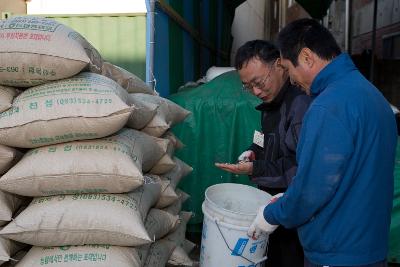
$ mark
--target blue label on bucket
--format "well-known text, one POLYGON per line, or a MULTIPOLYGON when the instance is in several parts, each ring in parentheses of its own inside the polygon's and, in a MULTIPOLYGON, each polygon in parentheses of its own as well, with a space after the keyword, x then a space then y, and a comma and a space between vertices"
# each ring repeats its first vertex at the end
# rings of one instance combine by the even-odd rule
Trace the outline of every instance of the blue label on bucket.
POLYGON ((252 254, 256 252, 257 248, 257 244, 253 244, 250 249, 250 253, 252 254))
POLYGON ((249 240, 248 238, 239 238, 233 250, 231 255, 236 256, 241 256, 249 240))

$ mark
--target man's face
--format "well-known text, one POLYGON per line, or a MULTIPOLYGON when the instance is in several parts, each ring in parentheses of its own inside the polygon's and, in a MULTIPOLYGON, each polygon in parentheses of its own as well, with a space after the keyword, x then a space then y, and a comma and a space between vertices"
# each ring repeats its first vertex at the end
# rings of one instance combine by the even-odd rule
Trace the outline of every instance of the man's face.
POLYGON ((281 64, 288 72, 290 79, 291 83, 296 85, 302 88, 302 90, 306 92, 308 94, 310 94, 310 84, 307 79, 307 69, 301 61, 300 60, 297 66, 294 66, 290 60, 286 59, 285 59, 281 57, 281 64))
POLYGON ((282 85, 281 80, 281 75, 276 69, 276 62, 270 65, 265 63, 257 58, 252 58, 238 71, 244 87, 245 89, 265 102, 270 102, 276 97, 280 90, 282 85))

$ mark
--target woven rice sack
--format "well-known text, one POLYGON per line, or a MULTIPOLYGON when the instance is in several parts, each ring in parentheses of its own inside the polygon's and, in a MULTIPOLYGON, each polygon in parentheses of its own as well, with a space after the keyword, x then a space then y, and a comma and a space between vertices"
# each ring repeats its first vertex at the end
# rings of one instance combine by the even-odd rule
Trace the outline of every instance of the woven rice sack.
POLYGON ((168 266, 194 266, 194 264, 193 260, 189 257, 188 252, 185 251, 183 247, 179 246, 177 246, 174 250, 170 257, 170 258, 168 261, 168 266))
POLYGON ((146 263, 143 265, 146 267, 165 267, 172 253, 176 246, 173 242, 163 239, 161 239, 152 244, 149 251, 146 259, 146 263))
POLYGON ((172 170, 176 165, 172 158, 175 149, 173 144, 169 139, 157 138, 153 137, 156 139, 157 145, 158 143, 165 153, 161 159, 157 162, 149 172, 149 173, 159 175, 164 174, 172 170))
POLYGON ((14 99, 12 108, 0 114, 0 144, 16 147, 31 148, 78 140, 100 138, 115 133, 125 125, 133 109, 126 104, 127 94, 118 84, 106 77, 92 73, 83 73, 72 78, 30 88, 19 95, 14 99))
POLYGON ((176 189, 175 191, 178 196, 178 199, 170 205, 162 209, 163 210, 173 215, 178 215, 182 208, 182 204, 190 197, 187 193, 179 189, 176 189))
POLYGON ((23 248, 25 245, 8 239, 1 237, 0 238, 0 265, 10 260, 12 255, 13 255, 23 248))
POLYGON ((181 211, 179 215, 180 219, 180 223, 176 230, 167 235, 164 239, 168 240, 175 243, 178 246, 182 246, 184 245, 185 237, 186 230, 188 221, 189 221, 192 216, 192 212, 189 212, 181 211))
POLYGON ((92 72, 100 73, 103 60, 97 50, 84 38, 80 34, 68 27, 52 19, 30 16, 23 16, 19 17, 14 17, 4 20, 0 20, 0 67, 3 71, 0 72, 0 84, 18 87, 30 87, 53 81, 71 77, 86 69, 92 72))
POLYGON ((159 105, 144 101, 139 100, 141 99, 136 99, 135 94, 129 94, 128 99, 128 101, 129 105, 134 106, 136 112, 132 112, 130 117, 129 118, 126 126, 130 128, 139 130, 145 127, 153 118, 156 115, 159 105))
POLYGON ((171 141, 175 148, 176 149, 180 149, 184 147, 185 145, 172 133, 174 132, 168 131, 164 133, 162 137, 163 138, 167 139, 171 141))
POLYGON ((147 257, 150 251, 151 244, 148 244, 144 245, 135 247, 136 251, 137 250, 139 257, 141 261, 141 267, 143 267, 145 265, 147 257))
POLYGON ((135 200, 138 206, 139 213, 141 214, 142 222, 145 223, 147 216, 148 213, 151 207, 153 207, 159 198, 161 193, 161 186, 157 183, 154 182, 154 180, 148 177, 145 177, 144 185, 136 189, 131 193, 129 193, 129 196, 135 200))
POLYGON ((19 196, 5 192, 4 192, 0 190, 0 226, 2 226, 6 224, 12 220, 13 215, 27 200, 19 196))
POLYGON ((2 145, 0 145, 0 175, 4 174, 6 172, 12 167, 22 158, 23 154, 19 151, 13 148, 2 145))
POLYGON ((9 192, 26 196, 40 196, 85 193, 123 193, 131 191, 143 184, 142 167, 142 160, 144 151, 136 151, 143 147, 138 145, 134 147, 134 142, 115 136, 92 140, 68 142, 66 143, 42 147, 31 150, 12 168, 0 179, 0 189, 9 192))
POLYGON ((52 196, 35 198, 28 207, 0 232, 2 236, 21 242, 37 246, 53 246, 99 244, 107 244, 121 246, 137 246, 152 242, 144 227, 144 219, 152 205, 159 196, 160 188, 157 184, 145 185, 128 194, 83 194, 52 196))
POLYGON ((159 106, 156 114, 153 118, 142 130, 150 135, 158 137, 162 136, 166 131, 176 124, 184 120, 190 113, 189 111, 181 107, 175 103, 165 98, 157 96, 145 94, 135 94, 135 98, 142 101, 151 103, 155 104, 159 106))
POLYGON ((104 62, 101 70, 101 74, 114 80, 129 93, 141 93, 154 95, 154 91, 144 82, 140 78, 126 70, 118 66, 112 64, 108 62, 104 62))
POLYGON ((176 193, 174 188, 170 186, 170 182, 166 179, 164 179, 157 175, 150 174, 146 174, 145 178, 146 177, 151 177, 157 183, 161 186, 161 192, 160 197, 156 204, 155 205, 156 208, 161 209, 166 207, 177 201, 179 197, 176 193))
POLYGON ((175 216, 167 212, 157 209, 150 209, 150 210, 147 216, 145 224, 145 227, 149 235, 153 240, 157 240, 168 234, 170 231, 174 230, 177 226, 179 222, 179 216, 175 216))
POLYGON ((176 187, 182 178, 187 175, 192 171, 192 168, 182 161, 175 157, 174 156, 174 161, 176 165, 172 170, 167 173, 160 176, 158 181, 161 181, 162 189, 161 197, 156 205, 157 208, 164 208, 170 205, 178 199, 178 195, 175 192, 176 187))
POLYGON ((11 169, 0 179, 0 189, 20 195, 29 196, 40 196, 85 193, 124 193, 132 190, 143 184, 142 168, 151 168, 164 151, 153 139, 155 138, 134 130, 124 128, 115 135, 99 139, 83 141, 77 141, 42 147, 31 150, 11 169))
POLYGON ((142 162, 141 162, 143 174, 147 172, 161 159, 164 154, 163 149, 157 144, 156 140, 157 138, 152 137, 147 134, 133 129, 124 128, 115 135, 116 137, 117 135, 119 140, 125 140, 126 143, 130 143, 133 148, 133 155, 136 155, 133 160, 138 160, 135 158, 141 158, 142 162))
POLYGON ((161 176, 164 178, 170 181, 170 185, 175 189, 181 179, 191 173, 193 169, 188 165, 187 164, 176 157, 174 157, 174 161, 176 165, 171 171, 161 176))
POLYGON ((163 151, 165 153, 171 156, 173 155, 175 149, 173 144, 169 139, 153 137, 153 138, 155 141, 160 147, 163 151))
POLYGON ((165 155, 155 164, 155 166, 148 172, 152 174, 160 175, 164 174, 172 170, 176 165, 176 164, 172 158, 167 154, 163 154, 165 155))
POLYGON ((1 86, 0 87, 0 112, 2 112, 9 109, 12 105, 13 99, 18 95, 19 91, 16 89, 11 87, 1 86))
POLYGON ((12 255, 10 260, 7 262, 1 265, 3 267, 15 267, 22 258, 26 255, 28 251, 24 250, 21 250, 16 253, 17 254, 12 255))

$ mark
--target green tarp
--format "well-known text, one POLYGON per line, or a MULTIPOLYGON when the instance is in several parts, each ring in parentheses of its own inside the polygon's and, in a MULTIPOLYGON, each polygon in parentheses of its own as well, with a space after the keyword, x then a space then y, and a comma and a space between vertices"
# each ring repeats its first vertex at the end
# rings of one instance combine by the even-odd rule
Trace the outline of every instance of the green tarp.
POLYGON ((190 194, 191 198, 184 204, 184 209, 192 211, 196 214, 191 220, 188 231, 193 232, 201 231, 201 224, 203 220, 201 205, 204 199, 204 193, 207 187, 220 183, 229 182, 249 184, 248 176, 237 176, 220 170, 213 166, 215 162, 236 162, 237 158, 252 142, 254 130, 260 129, 260 113, 253 108, 261 102, 257 98, 243 91, 241 82, 237 72, 233 71, 224 74, 207 83, 193 89, 186 89, 169 97, 169 98, 193 113, 182 123, 174 127, 173 131, 186 146, 176 152, 176 156, 193 167, 193 172, 182 180, 179 187, 190 194))

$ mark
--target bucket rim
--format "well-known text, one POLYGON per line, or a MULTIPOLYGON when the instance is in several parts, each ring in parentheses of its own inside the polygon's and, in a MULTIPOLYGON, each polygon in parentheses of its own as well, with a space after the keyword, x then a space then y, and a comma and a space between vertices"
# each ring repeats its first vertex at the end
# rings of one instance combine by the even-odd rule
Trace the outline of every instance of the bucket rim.
MULTIPOLYGON (((246 187, 258 190, 260 190, 256 188, 248 185, 232 183, 218 183, 220 184, 215 184, 211 186, 208 187, 205 192, 205 198, 208 203, 217 208, 230 213, 238 215, 250 216, 254 216, 254 218, 257 214, 257 211, 253 213, 249 213, 243 212, 234 211, 221 207, 211 200, 208 196, 207 192, 215 187, 217 187, 223 185, 229 185, 246 187)), ((269 193, 262 191, 263 192, 267 194, 269 193)))

